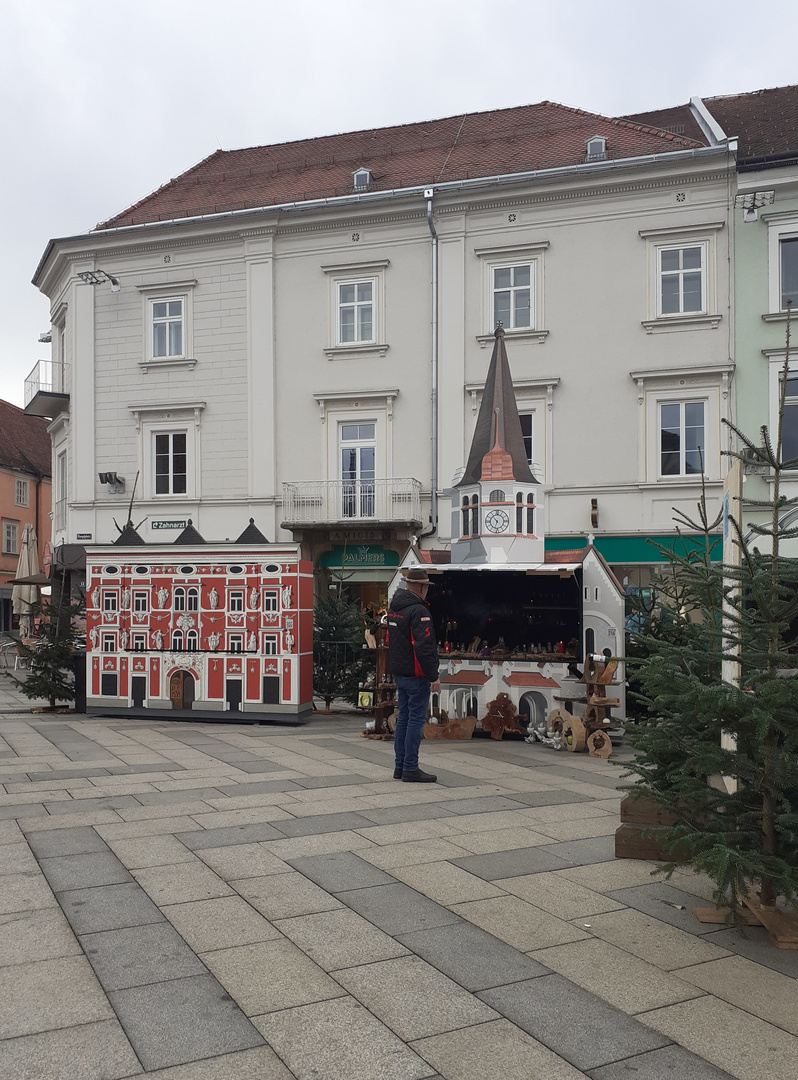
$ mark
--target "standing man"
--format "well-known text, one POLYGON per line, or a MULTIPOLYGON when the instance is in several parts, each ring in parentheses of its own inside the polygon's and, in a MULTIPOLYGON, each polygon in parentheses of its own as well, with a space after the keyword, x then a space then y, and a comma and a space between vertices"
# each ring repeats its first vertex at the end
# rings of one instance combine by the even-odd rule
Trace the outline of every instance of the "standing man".
POLYGON ((430 694, 440 692, 438 649, 430 609, 425 599, 431 582, 424 568, 411 568, 401 571, 406 586, 396 590, 388 609, 388 666, 397 686, 398 712, 395 728, 395 765, 394 778, 407 782, 433 783, 438 779, 436 775, 424 772, 419 768, 418 753, 426 720, 430 694))

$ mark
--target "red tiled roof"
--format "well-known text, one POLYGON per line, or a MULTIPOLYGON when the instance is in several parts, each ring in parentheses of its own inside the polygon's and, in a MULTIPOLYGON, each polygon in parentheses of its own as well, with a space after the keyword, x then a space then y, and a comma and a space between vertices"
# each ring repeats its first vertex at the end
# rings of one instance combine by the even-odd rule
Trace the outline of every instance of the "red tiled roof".
POLYGON ((479 671, 466 670, 447 675, 440 679, 441 683, 481 686, 490 680, 491 676, 479 671))
POLYGON ((451 554, 450 550, 436 549, 424 549, 414 548, 415 553, 421 562, 432 565, 448 565, 451 561, 451 554))
POLYGON ((624 118, 631 122, 655 128, 705 144, 707 140, 691 110, 689 104, 629 115, 624 118))
POLYGON ((547 564, 565 564, 583 561, 589 549, 586 547, 577 549, 554 551, 546 551, 544 555, 544 562, 547 564))
POLYGON ((738 162, 745 159, 798 153, 798 84, 745 93, 704 99, 704 104, 729 137, 738 137, 738 162))
POLYGON ((538 673, 526 672, 518 672, 502 678, 507 685, 514 686, 522 686, 546 688, 557 688, 559 685, 556 681, 546 678, 538 673))
POLYGON ((374 179, 371 190, 386 190, 580 164, 585 160, 586 140, 595 135, 606 136, 608 160, 638 157, 704 145, 692 138, 672 134, 625 119, 606 117, 546 101, 533 105, 461 115, 434 120, 230 151, 218 151, 121 213, 96 227, 102 229, 352 194, 352 173, 360 166, 370 169, 374 179))
POLYGON ((26 415, 22 409, 4 400, 0 400, 0 466, 31 475, 39 474, 49 478, 51 474, 51 444, 47 428, 49 421, 42 418, 26 415))

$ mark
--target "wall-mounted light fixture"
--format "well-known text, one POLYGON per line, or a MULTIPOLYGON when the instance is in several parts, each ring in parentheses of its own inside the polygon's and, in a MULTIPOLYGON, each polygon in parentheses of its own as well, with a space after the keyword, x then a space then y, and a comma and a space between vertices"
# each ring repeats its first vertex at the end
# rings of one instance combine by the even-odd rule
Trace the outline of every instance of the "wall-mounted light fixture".
POLYGON ((120 284, 117 278, 101 269, 79 272, 77 276, 85 283, 94 286, 110 281, 111 288, 111 292, 119 292, 121 288, 120 284))

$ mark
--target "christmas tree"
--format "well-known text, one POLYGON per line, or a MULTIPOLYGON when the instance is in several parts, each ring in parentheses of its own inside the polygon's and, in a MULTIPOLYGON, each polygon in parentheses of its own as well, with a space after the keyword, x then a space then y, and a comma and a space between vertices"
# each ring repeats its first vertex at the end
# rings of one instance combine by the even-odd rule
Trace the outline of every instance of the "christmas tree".
POLYGON ((314 613, 314 648, 313 679, 314 693, 322 697, 329 711, 333 698, 339 698, 356 705, 358 697, 359 684, 363 681, 367 655, 364 651, 365 637, 365 625, 363 616, 358 606, 348 601, 336 589, 317 601, 314 613))
POLYGON ((634 673, 647 712, 630 737, 639 754, 627 769, 638 777, 636 788, 676 817, 664 840, 675 858, 708 875, 715 883, 715 901, 736 916, 741 904, 751 900, 768 914, 779 899, 792 904, 798 895, 798 678, 798 560, 784 555, 785 542, 798 537, 798 530, 785 522, 785 511, 798 502, 783 495, 784 479, 795 475, 798 458, 784 458, 784 406, 789 370, 789 319, 775 440, 764 426, 758 444, 730 423, 741 447, 730 455, 742 464, 767 472, 771 487, 771 499, 746 502, 760 520, 744 522, 740 513, 728 508, 723 521, 734 557, 718 563, 711 558, 717 541, 711 537, 721 520, 710 521, 702 498, 696 522, 680 514, 678 534, 653 607, 641 619, 635 647, 647 656, 636 663, 634 673), (681 539, 681 528, 703 534, 703 544, 681 539))
POLYGON ((63 583, 59 578, 53 581, 53 591, 51 599, 41 601, 37 611, 48 620, 44 627, 45 639, 32 649, 20 644, 30 663, 30 672, 20 691, 30 699, 48 699, 50 709, 55 709, 57 702, 68 702, 74 700, 73 663, 74 642, 76 635, 76 620, 84 609, 83 600, 74 601, 63 588, 63 583))

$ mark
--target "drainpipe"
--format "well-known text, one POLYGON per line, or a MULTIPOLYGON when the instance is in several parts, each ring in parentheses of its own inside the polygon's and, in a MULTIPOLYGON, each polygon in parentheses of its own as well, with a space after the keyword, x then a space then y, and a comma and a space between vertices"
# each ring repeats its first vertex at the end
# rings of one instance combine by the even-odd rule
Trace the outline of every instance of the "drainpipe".
POLYGON ((430 188, 424 190, 424 195, 427 200, 427 220, 430 232, 431 244, 431 332, 432 336, 431 345, 431 483, 430 528, 419 535, 419 539, 432 535, 437 531, 438 513, 438 239, 434 224, 432 212, 434 189, 430 188))

